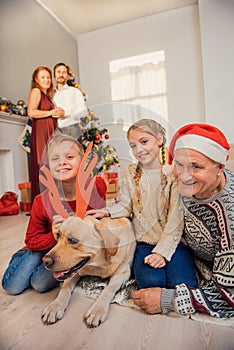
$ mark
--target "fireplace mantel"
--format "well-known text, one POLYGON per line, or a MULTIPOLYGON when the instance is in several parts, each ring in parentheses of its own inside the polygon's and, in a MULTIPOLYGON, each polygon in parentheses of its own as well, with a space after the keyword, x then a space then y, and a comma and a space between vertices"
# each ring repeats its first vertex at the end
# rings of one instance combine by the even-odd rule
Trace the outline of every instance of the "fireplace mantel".
POLYGON ((29 116, 21 116, 4 112, 0 112, 0 122, 3 123, 19 125, 25 125, 27 123, 28 117, 29 116))

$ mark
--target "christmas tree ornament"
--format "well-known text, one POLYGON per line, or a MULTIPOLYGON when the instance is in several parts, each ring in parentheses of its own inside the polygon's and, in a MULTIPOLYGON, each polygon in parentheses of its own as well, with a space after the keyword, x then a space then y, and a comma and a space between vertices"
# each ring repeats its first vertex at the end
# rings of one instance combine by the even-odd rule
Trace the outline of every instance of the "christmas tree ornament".
POLYGON ((26 116, 27 114, 27 106, 26 106, 24 101, 23 100, 19 100, 20 103, 15 104, 9 99, 4 98, 6 97, 0 97, 0 111, 4 112, 8 112, 9 114, 13 114, 17 115, 26 116))
POLYGON ((2 104, 1 107, 1 111, 3 112, 7 112, 8 110, 8 106, 6 104, 2 104))
POLYGON ((98 141, 101 139, 101 135, 100 134, 96 134, 95 136, 95 140, 98 141))
POLYGON ((21 106, 25 105, 25 104, 24 100, 18 100, 17 104, 21 106))

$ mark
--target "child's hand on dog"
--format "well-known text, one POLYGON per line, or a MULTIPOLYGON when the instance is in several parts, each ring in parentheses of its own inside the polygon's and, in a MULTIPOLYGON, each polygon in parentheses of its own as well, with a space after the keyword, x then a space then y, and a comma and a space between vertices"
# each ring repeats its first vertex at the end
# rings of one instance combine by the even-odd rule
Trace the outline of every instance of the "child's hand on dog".
POLYGON ((104 208, 99 210, 91 209, 93 210, 89 210, 86 212, 86 216, 89 215, 90 215, 97 219, 100 219, 104 217, 109 217, 110 215, 109 211, 107 210, 109 209, 104 208))
POLYGON ((60 215, 55 215, 54 217, 53 215, 52 230, 53 234, 56 235, 58 234, 59 230, 59 229, 61 225, 65 219, 60 215))

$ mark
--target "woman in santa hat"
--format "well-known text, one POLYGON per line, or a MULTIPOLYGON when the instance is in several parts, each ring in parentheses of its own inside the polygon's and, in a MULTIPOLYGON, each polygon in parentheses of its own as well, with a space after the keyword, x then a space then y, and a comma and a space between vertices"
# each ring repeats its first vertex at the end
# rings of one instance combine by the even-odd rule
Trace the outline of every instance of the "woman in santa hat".
POLYGON ((190 248, 195 261, 200 281, 199 288, 191 288, 187 285, 181 284, 174 289, 149 288, 140 290, 133 293, 134 302, 149 313, 167 313, 171 311, 175 311, 181 314, 189 314, 199 311, 215 317, 234 317, 234 173, 224 168, 230 147, 223 133, 215 127, 207 124, 189 124, 179 129, 173 137, 169 148, 170 160, 174 165, 174 172, 178 182, 179 190, 183 201, 185 223, 183 236, 183 240, 190 248))

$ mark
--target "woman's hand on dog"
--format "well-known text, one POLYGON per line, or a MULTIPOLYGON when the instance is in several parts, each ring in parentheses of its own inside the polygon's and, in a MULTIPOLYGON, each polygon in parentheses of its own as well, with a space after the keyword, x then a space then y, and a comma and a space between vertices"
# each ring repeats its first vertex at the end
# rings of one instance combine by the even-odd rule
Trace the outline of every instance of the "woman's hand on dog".
POLYGON ((110 215, 110 214, 107 208, 104 208, 99 210, 91 209, 93 210, 88 210, 86 213, 86 215, 90 215, 97 219, 100 219, 104 217, 109 217, 110 215))
POLYGON ((53 215, 52 230, 54 236, 55 236, 59 233, 59 229, 61 225, 65 219, 60 215, 55 215, 54 217, 53 215))

